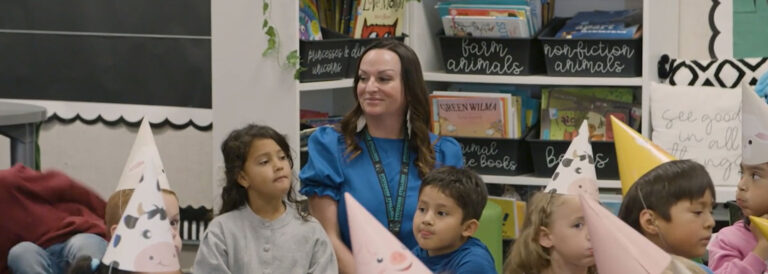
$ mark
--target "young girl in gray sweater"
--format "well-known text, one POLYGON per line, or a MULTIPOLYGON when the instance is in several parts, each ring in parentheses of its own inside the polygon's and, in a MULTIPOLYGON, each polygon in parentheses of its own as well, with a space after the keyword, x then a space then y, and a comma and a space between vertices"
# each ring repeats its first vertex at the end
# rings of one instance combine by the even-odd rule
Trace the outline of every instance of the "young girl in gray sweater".
POLYGON ((338 273, 336 259, 329 241, 321 225, 304 210, 300 209, 294 195, 292 167, 294 163, 290 153, 290 148, 285 138, 271 127, 252 124, 231 132, 223 143, 221 148, 224 157, 226 182, 222 191, 222 207, 219 214, 210 224, 201 241, 193 268, 194 273, 338 273))

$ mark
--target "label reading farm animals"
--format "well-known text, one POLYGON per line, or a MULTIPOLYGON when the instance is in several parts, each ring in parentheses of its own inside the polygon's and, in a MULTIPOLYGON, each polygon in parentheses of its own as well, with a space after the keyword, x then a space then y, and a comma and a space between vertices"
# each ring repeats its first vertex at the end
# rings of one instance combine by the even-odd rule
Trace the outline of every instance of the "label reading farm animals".
POLYGON ((452 43, 443 47, 446 52, 445 56, 446 68, 449 72, 473 74, 471 73, 498 75, 517 75, 523 72, 525 68, 519 61, 520 57, 516 57, 515 50, 510 48, 507 44, 491 40, 480 40, 463 38, 458 46, 455 42, 459 39, 447 39, 442 42, 447 43, 452 43))

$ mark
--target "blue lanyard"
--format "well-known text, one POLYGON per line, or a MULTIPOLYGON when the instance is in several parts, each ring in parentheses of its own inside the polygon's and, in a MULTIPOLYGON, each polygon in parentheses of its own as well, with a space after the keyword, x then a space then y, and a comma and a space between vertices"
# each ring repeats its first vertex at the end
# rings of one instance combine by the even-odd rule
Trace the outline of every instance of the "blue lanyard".
POLYGON ((387 210, 388 226, 389 231, 396 236, 399 234, 402 221, 408 177, 409 164, 408 138, 404 138, 402 161, 400 171, 396 206, 393 206, 391 193, 388 184, 384 168, 377 150, 373 141, 367 129, 364 129, 364 139, 380 185, 382 191, 384 196, 385 204, 387 210))

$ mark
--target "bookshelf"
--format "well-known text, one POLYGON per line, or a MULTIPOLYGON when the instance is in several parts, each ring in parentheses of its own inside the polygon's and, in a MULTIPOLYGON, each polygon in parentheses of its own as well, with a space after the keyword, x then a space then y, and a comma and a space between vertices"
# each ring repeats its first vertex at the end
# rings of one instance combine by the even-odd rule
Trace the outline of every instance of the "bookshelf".
POLYGON ((479 75, 459 74, 440 72, 424 72, 425 81, 432 82, 476 83, 499 84, 539 85, 570 85, 593 86, 617 86, 638 87, 642 86, 642 77, 619 78, 599 77, 557 77, 542 75, 520 76, 479 75))
MULTIPOLYGON (((240 0, 212 2, 212 41, 213 119, 216 126, 213 130, 213 151, 219 151, 218 146, 229 131, 249 122, 269 124, 287 135, 292 147, 298 148, 298 110, 306 104, 313 104, 322 99, 340 104, 339 100, 349 100, 352 79, 302 83, 292 79, 293 72, 284 68, 273 58, 261 57, 265 45, 263 33, 254 30, 261 26, 263 16, 257 3, 240 0)), ((483 83, 537 85, 578 85, 640 87, 643 119, 641 133, 650 137, 650 83, 658 82, 656 62, 661 54, 678 52, 679 1, 628 0, 624 1, 582 0, 558 2, 558 16, 567 16, 578 10, 599 9, 616 9, 642 7, 644 11, 642 77, 620 78, 594 77, 552 77, 544 75, 524 76, 498 76, 447 74, 443 70, 438 41, 434 34, 442 27, 434 7, 438 0, 407 1, 405 32, 410 36, 405 40, 419 55, 426 81, 433 83, 483 83)), ((287 2, 273 7, 271 22, 278 28, 281 37, 280 52, 286 53, 298 48, 298 39, 292 40, 287 37, 298 37, 298 2, 287 2)), ((547 179, 525 175, 521 176, 482 176, 490 183, 525 185, 544 185, 547 179)), ((717 187, 717 202, 735 199, 736 187, 717 187)), ((223 161, 219 153, 214 153, 214 182, 221 182, 223 177, 223 161)), ((617 188, 619 184, 614 180, 601 180, 598 185, 603 188, 617 188)), ((213 196, 217 198, 220 188, 214 186, 213 196)))

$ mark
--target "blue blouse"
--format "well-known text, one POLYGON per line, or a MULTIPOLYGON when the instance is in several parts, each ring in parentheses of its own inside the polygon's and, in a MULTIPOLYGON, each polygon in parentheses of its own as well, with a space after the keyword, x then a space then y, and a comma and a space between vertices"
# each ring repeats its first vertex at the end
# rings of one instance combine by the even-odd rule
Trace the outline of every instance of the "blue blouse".
MULTIPOLYGON (((351 248, 346 208, 343 193, 348 192, 364 206, 384 227, 388 226, 384 197, 367 149, 362 139, 358 139, 358 143, 362 150, 356 157, 350 160, 344 156, 345 147, 343 135, 331 127, 320 127, 310 137, 308 143, 309 160, 299 174, 301 182, 300 193, 306 196, 328 196, 338 202, 338 222, 343 242, 351 248)), ((417 153, 411 150, 407 188, 401 229, 397 237, 410 250, 418 245, 412 231, 412 223, 418 200, 418 194, 421 181, 414 163, 417 153)), ((382 161, 392 197, 397 197, 403 139, 389 139, 372 137, 373 141, 382 161)), ((436 159, 436 166, 452 166, 461 167, 464 162, 460 146, 455 139, 448 137, 440 137, 434 147, 436 159)), ((437 136, 430 133, 430 139, 433 144, 437 136)))

